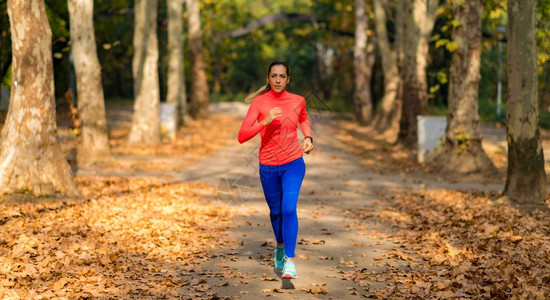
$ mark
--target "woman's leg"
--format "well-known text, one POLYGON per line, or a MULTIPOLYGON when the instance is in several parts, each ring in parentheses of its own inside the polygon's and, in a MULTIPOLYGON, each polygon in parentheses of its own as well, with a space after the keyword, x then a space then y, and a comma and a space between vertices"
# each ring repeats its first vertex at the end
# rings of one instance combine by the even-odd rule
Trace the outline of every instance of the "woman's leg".
POLYGON ((260 165, 260 177, 264 193, 265 198, 270 210, 270 218, 273 230, 278 244, 283 244, 284 242, 282 231, 282 224, 283 226, 281 211, 282 198, 281 181, 280 171, 272 170, 273 166, 266 166, 260 165))
POLYGON ((282 235, 285 242, 285 248, 286 256, 290 258, 294 258, 297 239, 298 229, 297 204, 301 185, 305 175, 305 165, 303 159, 299 158, 291 163, 282 175, 282 203, 281 212, 283 221, 282 228, 282 235))

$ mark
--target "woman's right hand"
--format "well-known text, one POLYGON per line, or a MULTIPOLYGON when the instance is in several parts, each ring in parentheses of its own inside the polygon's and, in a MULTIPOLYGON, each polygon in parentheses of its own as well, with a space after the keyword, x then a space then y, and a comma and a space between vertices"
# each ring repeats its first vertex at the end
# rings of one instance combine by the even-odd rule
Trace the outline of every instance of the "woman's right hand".
POLYGON ((266 117, 262 122, 264 125, 265 126, 269 125, 273 120, 281 116, 282 116, 282 110, 278 107, 274 107, 276 108, 271 109, 266 117))

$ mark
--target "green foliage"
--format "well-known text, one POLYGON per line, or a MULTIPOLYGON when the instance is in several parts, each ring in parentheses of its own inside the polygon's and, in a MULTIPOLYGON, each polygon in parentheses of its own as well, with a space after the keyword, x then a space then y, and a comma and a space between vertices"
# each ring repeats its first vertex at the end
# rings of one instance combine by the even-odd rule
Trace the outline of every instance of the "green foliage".
POLYGON ((428 115, 441 116, 446 116, 448 113, 448 109, 446 106, 438 105, 429 105, 428 108, 428 115))
POLYGON ((11 48, 10 27, 9 18, 7 12, 7 1, 0 1, 0 81, 0 86, 11 86, 11 48))
MULTIPOLYGON (((265 83, 267 65, 274 59, 286 60, 292 68, 290 91, 305 95, 314 90, 334 111, 349 112, 353 109, 353 81, 354 0, 306 0, 272 1, 241 0, 200 0, 204 47, 208 78, 213 95, 213 101, 239 101, 265 83), (216 39, 216 34, 237 29, 265 15, 278 12, 299 13, 311 16, 316 22, 282 21, 268 24, 238 38, 216 39)), ((94 0, 94 26, 98 54, 102 68, 104 91, 106 98, 133 99, 132 75, 133 35, 133 0, 94 0)), ((495 111, 497 90, 498 42, 502 42, 502 98, 505 103, 507 90, 506 67, 506 33, 499 33, 497 27, 507 28, 507 0, 488 0, 483 2, 481 78, 479 90, 479 110, 482 120, 496 121, 495 111)), ((430 98, 430 114, 443 115, 447 112, 448 75, 452 54, 458 46, 452 39, 453 28, 461 25, 452 15, 452 1, 442 1, 438 13, 429 48, 430 61, 427 69, 430 98)), ((56 96, 61 97, 69 89, 71 68, 69 61, 70 40, 69 19, 66 0, 45 0, 49 20, 52 30, 52 46, 54 61, 56 96)), ((550 0, 539 0, 536 7, 540 95, 541 99, 541 125, 550 123, 547 113, 550 101, 550 0)), ((9 84, 10 80, 7 68, 11 63, 11 42, 5 1, 0 1, 0 62, 2 85, 9 84)), ((159 0, 158 29, 160 56, 159 67, 161 95, 165 95, 166 83, 166 0, 159 0)), ((392 44, 395 37, 395 1, 387 1, 387 28, 392 44)), ((375 101, 381 98, 380 92, 383 88, 383 78, 378 61, 373 74, 373 92, 375 101)), ((184 57, 187 85, 192 79, 188 51, 184 57)), ((373 29, 373 17, 371 3, 367 0, 367 12, 370 22, 369 39, 373 29)), ((187 36, 184 32, 182 38, 187 49, 187 36)), ((502 109, 504 116, 505 106, 504 102, 502 109)))
POLYGON ((539 73, 542 73, 542 67, 546 62, 550 60, 550 1, 546 0, 540 0, 536 2, 537 33, 537 37, 538 49, 537 53, 538 57, 538 63, 541 68, 539 69, 539 73))
POLYGON ((52 33, 52 49, 54 69, 55 94, 57 98, 61 98, 70 87, 70 64, 69 60, 70 42, 70 29, 69 16, 67 4, 67 0, 45 0, 46 12, 52 33))
MULTIPOLYGON (((497 117, 496 112, 497 105, 496 101, 493 101, 484 99, 480 99, 479 104, 479 110, 480 120, 483 122, 497 123, 506 124, 506 103, 502 103, 501 108, 501 114, 500 118, 497 117)), ((550 129, 550 111, 546 110, 539 110, 539 125, 541 128, 550 129)))
POLYGON ((10 65, 7 72, 5 74, 0 83, 0 86, 4 86, 9 87, 11 86, 11 69, 12 65, 10 65))
POLYGON ((492 100, 485 99, 481 99, 478 103, 478 110, 481 121, 486 122, 498 122, 505 123, 506 109, 506 103, 501 103, 501 114, 500 118, 496 115, 497 105, 496 101, 492 100))
POLYGON ((429 104, 436 107, 446 106, 447 100, 448 82, 447 75, 449 71, 452 52, 456 50, 457 44, 452 41, 452 29, 460 24, 453 19, 452 10, 452 4, 450 2, 439 5, 438 13, 438 18, 435 24, 430 41, 429 55, 431 62, 427 67, 428 87, 430 95, 429 104))
POLYGON ((350 49, 353 44, 353 1, 348 0, 339 2, 302 0, 262 2, 249 0, 227 1, 203 1, 203 9, 205 44, 211 46, 207 57, 208 63, 211 67, 213 86, 219 86, 219 93, 233 95, 242 92, 253 92, 265 83, 267 66, 271 61, 278 59, 287 61, 291 68, 291 82, 289 86, 290 91, 302 94, 306 94, 313 90, 328 98, 334 96, 347 99, 352 92, 353 78, 348 73, 353 73, 350 49), (306 14, 316 18, 317 22, 312 23, 292 21, 281 21, 268 24, 251 32, 245 36, 234 38, 216 39, 215 34, 237 29, 265 15, 278 12, 288 12, 306 14), (321 60, 319 50, 321 45, 334 51, 334 57, 329 67, 337 72, 338 76, 326 75, 320 65, 321 60), (348 35, 342 33, 348 31, 348 35))
POLYGON ((52 39, 54 42, 58 41, 65 42, 70 36, 69 20, 69 16, 67 4, 67 0, 45 0, 46 7, 46 11, 48 18, 49 23, 52 31, 52 39))
POLYGON ((240 92, 236 94, 221 94, 217 99, 213 99, 214 101, 212 102, 240 102, 244 103, 244 99, 248 96, 248 94, 244 92, 240 92))
POLYGON ((550 129, 550 112, 548 111, 541 111, 539 117, 539 123, 540 127, 547 129, 550 129))
MULTIPOLYGON (((94 2, 94 25, 97 48, 98 55, 102 69, 104 92, 106 98, 133 98, 133 93, 132 61, 133 53, 133 31, 134 27, 133 10, 134 5, 133 1, 121 0, 102 0, 94 2)), ((159 11, 159 24, 164 16, 159 11)))
POLYGON ((464 131, 460 129, 458 129, 455 131, 456 139, 457 137, 457 142, 459 146, 459 153, 461 153, 468 149, 469 145, 470 138, 469 134, 464 131))
POLYGON ((338 98, 334 97, 336 98, 331 98, 325 101, 325 102, 330 109, 331 111, 339 113, 351 113, 352 111, 352 106, 349 105, 348 101, 344 101, 346 100, 342 98, 338 98))
POLYGON ((437 81, 437 83, 429 88, 430 95, 431 94, 435 94, 440 89, 442 85, 446 85, 448 82, 448 80, 446 70, 441 70, 434 74, 432 72, 430 75, 435 77, 437 81))

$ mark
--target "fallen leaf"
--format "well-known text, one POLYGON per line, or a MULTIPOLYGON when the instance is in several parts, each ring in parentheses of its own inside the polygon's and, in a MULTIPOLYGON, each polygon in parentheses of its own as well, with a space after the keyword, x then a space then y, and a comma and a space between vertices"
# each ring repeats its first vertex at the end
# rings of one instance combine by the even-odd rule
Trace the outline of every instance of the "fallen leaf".
POLYGON ((309 254, 307 255, 298 255, 298 258, 302 260, 308 260, 310 259, 310 255, 309 254))
POLYGON ((263 277, 259 279, 262 281, 278 281, 277 279, 270 277, 263 277))

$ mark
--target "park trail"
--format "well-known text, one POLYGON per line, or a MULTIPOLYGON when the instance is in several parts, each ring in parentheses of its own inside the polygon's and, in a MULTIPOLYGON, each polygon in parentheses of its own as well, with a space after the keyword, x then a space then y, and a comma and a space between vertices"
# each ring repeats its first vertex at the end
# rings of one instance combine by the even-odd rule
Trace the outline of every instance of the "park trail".
MULTIPOLYGON (((208 199, 233 208, 240 212, 234 227, 229 229, 230 236, 235 242, 232 247, 216 249, 214 258, 202 265, 201 269, 196 271, 196 283, 207 284, 223 299, 261 299, 265 298, 284 299, 356 299, 369 295, 365 290, 369 284, 371 288, 384 286, 384 282, 370 282, 365 286, 346 279, 357 269, 366 269, 373 272, 383 271, 385 259, 379 259, 387 249, 397 247, 388 230, 389 225, 361 220, 360 224, 354 219, 346 217, 345 212, 357 210, 376 211, 381 203, 378 192, 395 188, 413 190, 423 189, 488 190, 502 191, 503 186, 499 184, 451 183, 429 178, 410 177, 405 174, 380 174, 369 170, 359 163, 359 158, 355 156, 341 143, 333 137, 335 133, 334 123, 328 118, 319 117, 313 123, 315 149, 312 154, 304 156, 306 167, 306 175, 302 186, 298 205, 299 229, 296 259, 298 278, 294 280, 282 279, 273 266, 273 251, 275 243, 269 219, 268 208, 263 197, 258 171, 257 153, 260 141, 258 136, 241 146, 236 139, 226 148, 179 171, 157 173, 107 174, 102 175, 161 176, 175 182, 199 181, 211 184, 217 188, 218 194, 208 199)), ((244 116, 247 107, 215 107, 213 112, 238 114, 244 116)), ((86 175, 86 169, 79 171, 78 175, 86 175)))

